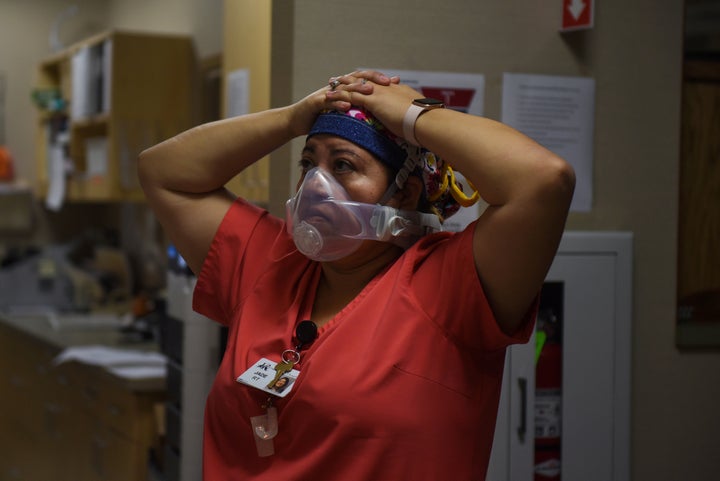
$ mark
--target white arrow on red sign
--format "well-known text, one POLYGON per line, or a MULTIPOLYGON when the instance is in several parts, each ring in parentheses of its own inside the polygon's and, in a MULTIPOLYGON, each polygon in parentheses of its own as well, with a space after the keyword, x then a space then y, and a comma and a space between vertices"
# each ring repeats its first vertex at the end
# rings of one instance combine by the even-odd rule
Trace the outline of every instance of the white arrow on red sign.
POLYGON ((586 6, 585 2, 582 0, 571 0, 570 6, 566 7, 575 20, 579 19, 579 18, 586 6))

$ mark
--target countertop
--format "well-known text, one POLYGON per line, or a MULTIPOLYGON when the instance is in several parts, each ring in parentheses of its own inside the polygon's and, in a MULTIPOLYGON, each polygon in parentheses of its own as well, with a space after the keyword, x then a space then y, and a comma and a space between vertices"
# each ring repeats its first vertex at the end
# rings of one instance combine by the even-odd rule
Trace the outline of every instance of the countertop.
MULTIPOLYGON (((6 328, 31 337, 41 342, 57 356, 68 349, 86 346, 102 346, 114 349, 130 350, 148 353, 159 353, 159 347, 156 342, 146 341, 138 341, 119 330, 122 326, 120 319, 114 316, 98 315, 55 315, 51 314, 15 315, 0 314, 0 331, 6 328)), ((94 366, 105 371, 134 391, 163 391, 165 387, 165 376, 155 376, 131 379, 117 375, 111 371, 98 366, 94 366)))

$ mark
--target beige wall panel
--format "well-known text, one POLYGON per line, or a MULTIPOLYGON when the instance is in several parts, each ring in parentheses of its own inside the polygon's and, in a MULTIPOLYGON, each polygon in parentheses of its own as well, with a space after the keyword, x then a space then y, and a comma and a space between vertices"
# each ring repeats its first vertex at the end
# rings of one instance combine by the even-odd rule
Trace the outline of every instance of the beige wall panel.
POLYGON ((222 48, 222 0, 115 0, 110 3, 109 20, 114 29, 125 29, 178 34, 190 34, 194 36, 195 47, 200 58, 219 53, 222 48))
MULTIPOLYGON (((270 89, 272 2, 252 0, 225 0, 224 25, 223 74, 226 80, 228 73, 241 69, 247 69, 249 73, 249 109, 252 113, 270 108, 270 89)), ((248 168, 229 182, 228 188, 236 194, 262 205, 268 205, 270 159, 266 157, 248 168)), ((226 108, 228 93, 227 95, 227 82, 224 86, 222 111, 227 115, 226 108)))

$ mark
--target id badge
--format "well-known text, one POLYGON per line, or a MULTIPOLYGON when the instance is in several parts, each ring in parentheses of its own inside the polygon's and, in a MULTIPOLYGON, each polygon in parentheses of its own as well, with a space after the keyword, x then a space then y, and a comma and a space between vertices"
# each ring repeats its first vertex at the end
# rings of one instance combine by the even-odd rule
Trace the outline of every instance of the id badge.
POLYGON ((266 358, 262 358, 235 380, 238 382, 244 384, 281 398, 286 396, 291 390, 300 372, 295 369, 288 369, 285 363, 277 363, 266 358))

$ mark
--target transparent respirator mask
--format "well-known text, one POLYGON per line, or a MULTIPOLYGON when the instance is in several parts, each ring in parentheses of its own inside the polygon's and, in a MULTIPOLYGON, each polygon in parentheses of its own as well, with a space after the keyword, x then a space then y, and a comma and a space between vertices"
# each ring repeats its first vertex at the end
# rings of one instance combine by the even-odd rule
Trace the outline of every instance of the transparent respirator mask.
POLYGON ((414 211, 399 210, 388 206, 364 203, 352 201, 342 185, 331 175, 316 167, 306 173, 304 180, 296 194, 286 202, 286 217, 288 233, 292 236, 298 250, 309 258, 318 261, 330 261, 342 258, 356 251, 365 239, 388 242, 407 248, 424 235, 442 230, 440 222, 436 215, 414 211))

